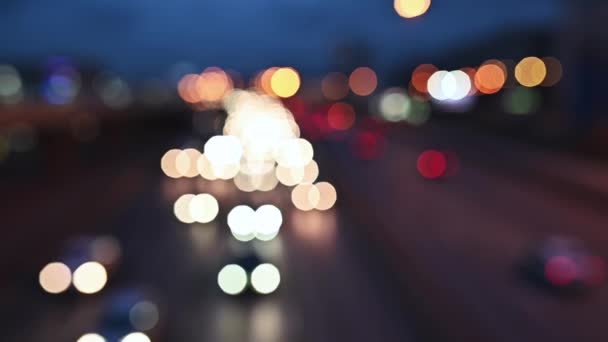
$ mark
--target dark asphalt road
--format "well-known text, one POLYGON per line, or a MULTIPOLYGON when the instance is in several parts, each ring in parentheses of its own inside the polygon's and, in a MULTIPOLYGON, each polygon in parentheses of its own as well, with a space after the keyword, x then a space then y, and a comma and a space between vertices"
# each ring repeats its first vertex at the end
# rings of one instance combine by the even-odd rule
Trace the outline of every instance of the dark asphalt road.
POLYGON ((339 200, 334 211, 305 213, 294 210, 285 187, 267 195, 239 193, 231 183, 165 179, 157 166, 162 153, 182 136, 141 139, 120 135, 93 157, 81 151, 60 159, 63 164, 43 178, 32 174, 4 184, 6 204, 0 208, 10 231, 2 242, 3 290, 0 296, 0 316, 2 341, 75 341, 80 334, 96 328, 110 297, 125 288, 138 288, 154 297, 161 309, 159 326, 150 334, 153 341, 398 341, 605 341, 608 337, 604 324, 608 293, 605 288, 572 299, 548 293, 519 278, 515 269, 534 241, 559 233, 579 238, 606 258, 608 212, 601 201, 608 186, 604 165, 543 150, 466 129, 432 126, 414 131, 403 128, 390 132, 384 156, 372 162, 353 159, 345 143, 322 143, 316 149, 323 178, 337 184, 339 200), (258 248, 265 257, 278 265, 283 277, 280 290, 272 296, 235 298, 222 295, 216 284, 217 271, 246 248, 228 235, 225 217, 230 208, 240 203, 277 205, 286 217, 279 240, 258 248), (75 233, 112 234, 121 239, 124 261, 101 294, 85 298, 72 293, 57 297, 45 295, 38 289, 36 279, 39 268, 59 255, 63 242, 75 233), (172 215, 172 202, 179 194, 190 191, 210 192, 220 200, 220 214, 213 225, 187 225, 178 223, 172 215), (459 157, 460 167, 452 177, 430 182, 420 177, 415 168, 417 156, 427 148, 449 149, 459 157))

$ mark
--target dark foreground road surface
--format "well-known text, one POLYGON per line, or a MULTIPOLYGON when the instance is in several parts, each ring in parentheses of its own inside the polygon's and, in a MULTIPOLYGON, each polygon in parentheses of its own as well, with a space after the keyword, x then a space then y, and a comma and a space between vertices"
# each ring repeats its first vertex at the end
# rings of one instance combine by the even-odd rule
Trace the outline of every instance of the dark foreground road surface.
POLYGON ((3 287, 0 295, 1 335, 3 341, 74 341, 85 332, 96 331, 112 295, 131 288, 153 295, 160 308, 160 323, 150 334, 153 341, 377 341, 606 341, 608 334, 604 324, 608 306, 608 291, 603 288, 576 297, 546 291, 518 276, 518 265, 535 242, 558 233, 579 239, 605 258, 608 245, 605 166, 464 129, 433 126, 419 130, 397 129, 388 134, 385 152, 378 160, 362 161, 352 156, 347 142, 320 143, 316 149, 323 180, 330 180, 338 187, 338 204, 331 212, 302 212, 293 209, 286 187, 265 195, 240 193, 230 182, 194 180, 167 180, 158 169, 162 153, 187 137, 179 132, 143 137, 121 132, 93 150, 76 150, 36 164, 52 170, 17 177, 3 183, 3 205, 0 213, 5 231, 1 244, 3 287), (123 260, 102 293, 87 297, 73 293, 57 296, 44 295, 37 285, 37 273, 44 264, 58 258, 67 239, 76 234, 112 234, 122 242, 123 260), (251 248, 280 268, 283 279, 279 291, 269 296, 230 297, 222 294, 216 283, 217 270, 251 248), (270 202, 281 208, 285 220, 278 240, 253 246, 234 242, 227 232, 226 215, 233 206, 244 203, 256 206, 270 202), (188 225, 177 222, 172 212, 172 201, 184 192, 210 192, 220 200, 220 215, 211 225, 188 225), (458 157, 459 167, 451 176, 433 181, 422 178, 416 169, 416 158, 424 149, 448 149, 458 157))

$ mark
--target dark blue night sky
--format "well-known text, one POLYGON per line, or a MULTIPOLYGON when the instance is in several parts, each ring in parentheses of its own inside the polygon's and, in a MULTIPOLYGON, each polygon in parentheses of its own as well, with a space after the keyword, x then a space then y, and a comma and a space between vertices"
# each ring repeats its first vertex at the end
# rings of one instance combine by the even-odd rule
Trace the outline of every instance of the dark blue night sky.
POLYGON ((430 10, 424 17, 407 21, 395 15, 391 0, 101 0, 75 1, 11 0, 0 3, 0 57, 13 62, 17 60, 42 61, 47 56, 58 54, 83 57, 106 65, 129 77, 139 77, 161 74, 177 61, 191 61, 201 66, 217 65, 247 72, 271 65, 294 65, 305 70, 322 71, 330 68, 336 45, 355 42, 366 45, 373 53, 372 65, 380 68, 396 64, 414 55, 421 56, 437 54, 443 50, 513 28, 552 25, 558 21, 562 11, 559 0, 434 0, 430 10))

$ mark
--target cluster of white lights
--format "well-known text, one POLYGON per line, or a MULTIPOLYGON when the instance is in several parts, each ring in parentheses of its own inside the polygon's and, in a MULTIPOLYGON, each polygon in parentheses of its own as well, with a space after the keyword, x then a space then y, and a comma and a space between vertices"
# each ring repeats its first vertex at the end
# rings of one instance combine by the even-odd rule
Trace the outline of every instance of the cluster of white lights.
MULTIPOLYGON (((299 137, 300 133, 299 128, 290 112, 275 98, 247 91, 235 90, 227 95, 224 100, 224 106, 228 115, 223 131, 226 143, 221 147, 215 148, 224 156, 232 156, 232 166, 237 156, 241 157, 237 174, 234 178, 235 185, 241 190, 247 192, 256 191, 269 191, 275 188, 278 182, 291 186, 305 181, 305 177, 315 180, 318 175, 318 167, 313 160, 314 152, 312 145, 306 140, 299 137), (236 145, 240 142, 240 150, 236 145)), ((213 166, 218 162, 208 157, 213 166)), ((206 145, 205 154, 208 154, 206 145)))
POLYGON ((464 99, 471 91, 472 84, 471 79, 468 74, 461 70, 449 71, 451 72, 443 70, 435 72, 429 79, 427 85, 429 94, 435 99, 439 101, 444 101, 449 100, 456 101, 464 99))
POLYGON ((283 221, 281 212, 275 205, 263 205, 256 210, 244 205, 239 205, 231 210, 227 217, 228 225, 233 236, 240 241, 250 241, 256 238, 263 241, 268 241, 274 239, 278 234, 283 221))
POLYGON ((219 205, 217 200, 211 194, 200 194, 196 195, 192 194, 184 194, 177 199, 174 204, 174 214, 179 221, 190 224, 195 222, 204 223, 209 223, 215 219, 219 211, 219 205))
POLYGON ((55 294, 64 293, 72 284, 78 292, 85 294, 93 294, 101 291, 105 286, 107 282, 107 272, 104 266, 97 262, 90 261, 81 265, 72 273, 68 266, 59 262, 53 262, 46 265, 39 273, 39 283, 43 290, 48 293, 55 294))
MULTIPOLYGON (((249 280, 252 288, 259 294, 269 294, 274 292, 279 287, 281 279, 280 273, 276 266, 268 263, 264 263, 257 266, 251 273, 249 280)), ((231 295, 237 295, 243 292, 246 288, 248 284, 248 276, 246 270, 240 266, 235 264, 230 264, 223 267, 218 274, 217 282, 220 288, 224 293, 231 295)))
MULTIPOLYGON (((314 149, 310 142, 300 137, 300 130, 291 113, 275 98, 254 92, 235 89, 226 94, 223 99, 223 104, 228 114, 223 130, 223 135, 212 137, 205 143, 203 152, 193 148, 168 150, 161 159, 161 168, 168 177, 175 178, 200 176, 208 180, 225 179, 232 179, 236 187, 243 192, 272 191, 280 183, 286 186, 311 185, 316 181, 319 175, 319 166, 314 160, 314 149)), ((193 212, 192 205, 193 195, 184 195, 174 204, 175 214, 179 220, 186 223, 199 222, 210 222, 218 213, 206 215, 202 212, 215 213, 214 205, 209 201, 205 202, 212 210, 199 211, 199 217, 193 212)), ((409 99, 397 94, 385 100, 384 107, 393 115, 401 115, 401 110, 407 110, 409 106, 409 99)), ((330 190, 329 207, 333 205, 330 190)), ((318 194, 323 198, 324 192, 318 194)), ((314 202, 313 209, 318 206, 314 202)))

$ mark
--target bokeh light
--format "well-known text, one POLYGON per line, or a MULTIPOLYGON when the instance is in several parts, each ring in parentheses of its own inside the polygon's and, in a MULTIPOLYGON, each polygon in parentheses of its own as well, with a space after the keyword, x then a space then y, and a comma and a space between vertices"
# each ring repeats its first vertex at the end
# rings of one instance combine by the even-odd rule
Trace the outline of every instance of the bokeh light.
POLYGON ((251 284, 255 291, 261 294, 269 294, 275 291, 279 287, 281 279, 280 273, 276 266, 266 263, 257 266, 251 273, 251 284))
POLYGON ((336 130, 346 130, 352 127, 355 121, 356 116, 354 109, 350 104, 343 102, 338 102, 331 105, 327 113, 327 117, 328 125, 332 128, 336 130))
POLYGON ((141 332, 133 332, 123 337, 120 341, 121 342, 151 342, 150 338, 145 334, 141 332))
POLYGON ((292 202, 297 209, 304 211, 309 211, 315 209, 318 203, 320 198, 320 194, 318 188, 312 184, 299 184, 292 190, 291 194, 291 198, 292 202))
POLYGON ((240 205, 233 208, 229 213, 227 217, 227 223, 230 229, 232 234, 237 240, 242 241, 249 241, 255 238, 255 231, 256 215, 254 210, 248 206, 244 205, 240 205))
POLYGON ((88 333, 83 335, 76 341, 79 342, 106 342, 106 339, 102 336, 96 333, 88 333))
POLYGON ((195 79, 195 87, 197 94, 196 99, 203 102, 209 107, 213 107, 219 104, 223 98, 233 87, 232 80, 228 74, 221 69, 216 67, 209 67, 202 72, 199 77, 195 79))
POLYGON ((159 312, 158 307, 154 303, 147 301, 143 301, 136 304, 130 309, 129 314, 129 319, 132 325, 136 330, 141 331, 145 331, 153 329, 157 324, 159 320, 159 312))
POLYGON ((434 150, 427 150, 422 153, 419 157, 417 161, 417 167, 419 172, 424 178, 431 179, 435 179, 440 177, 444 175, 446 171, 447 167, 447 159, 444 153, 434 150))
POLYGON ((427 12, 431 4, 431 0, 394 0, 394 8, 399 16, 406 18, 412 18, 420 16, 427 12))
POLYGON ((378 81, 376 73, 372 69, 368 67, 359 67, 352 72, 349 78, 349 85, 353 93, 360 96, 367 96, 373 93, 378 85, 378 81))
POLYGON ((299 139, 287 139, 281 142, 281 143, 278 147, 277 145, 275 157, 278 164, 285 167, 291 167, 304 166, 311 162, 314 155, 314 151, 312 145, 305 139, 297 138, 299 139))
POLYGON ((62 263, 58 262, 48 263, 40 272, 39 275, 39 283, 43 290, 49 293, 54 294, 58 294, 66 291, 69 287, 71 283, 72 279, 72 275, 71 271, 68 266, 62 263))
POLYGON ((199 175, 197 166, 197 162, 202 153, 196 149, 192 148, 188 148, 183 150, 177 155, 176 160, 176 168, 179 173, 183 176, 189 178, 193 178, 199 175))
POLYGON ((255 210, 255 230, 256 238, 263 241, 268 241, 273 239, 278 234, 283 221, 282 215, 280 209, 273 205, 264 205, 255 210))
POLYGON ((181 79, 178 84, 178 93, 181 99, 186 102, 192 104, 200 102, 201 100, 198 93, 196 88, 199 77, 199 75, 195 74, 185 74, 181 79))
POLYGON ((579 271, 576 263, 570 258, 566 256, 553 256, 546 262, 544 270, 544 274, 548 282, 553 285, 558 286, 566 286, 570 285, 577 279, 579 271))
POLYGON ((102 290, 105 286, 107 282, 107 273, 104 266, 97 262, 87 262, 78 267, 74 272, 72 281, 75 288, 80 292, 84 294, 93 294, 102 290))
MULTIPOLYGON (((314 185, 319 193, 318 200, 315 206, 316 209, 324 211, 324 210, 328 210, 334 206, 336 202, 337 198, 337 193, 334 187, 330 183, 326 182, 321 182, 314 185)), ((314 197, 311 200, 311 202, 314 201, 314 197)), ((315 196, 314 191, 312 196, 315 196)))
POLYGON ((222 136, 213 136, 204 144, 204 154, 212 165, 221 165, 240 164, 241 158, 243 154, 243 148, 238 138, 228 135, 222 136))
POLYGON ((342 73, 332 72, 324 77, 321 83, 321 89, 323 94, 326 99, 333 101, 337 101, 343 99, 347 96, 349 92, 348 77, 342 73))
POLYGON ((119 260, 122 254, 121 247, 119 241, 115 237, 109 236, 102 236, 96 238, 91 242, 90 246, 91 256, 93 260, 107 266, 116 264, 119 260))
POLYGON ((406 120, 410 113, 411 105, 410 99, 404 90, 397 88, 393 88, 385 91, 381 96, 379 100, 379 111, 383 119, 388 121, 395 122, 406 120))
POLYGON ((214 171, 214 168, 210 161, 207 158, 204 153, 202 154, 201 154, 197 160, 196 165, 199 175, 205 179, 210 180, 215 180, 218 178, 214 171))
POLYGON ((304 177, 304 167, 286 167, 278 165, 275 170, 277 178, 281 184, 288 186, 292 186, 296 185, 302 181, 304 177))
POLYGON ((459 70, 455 70, 450 72, 442 82, 443 91, 447 94, 449 99, 457 101, 463 99, 470 93, 471 89, 471 80, 468 74, 463 71, 459 70))
POLYGON ((280 68, 273 73, 271 79, 271 86, 273 93, 280 97, 285 98, 291 97, 296 94, 300 87, 300 77, 298 73, 295 69, 287 67, 289 68, 280 68))
POLYGON ((273 239, 277 236, 283 221, 280 209, 273 205, 263 205, 256 210, 244 205, 239 205, 232 209, 228 215, 227 222, 232 234, 237 240, 245 242, 256 238, 263 241, 268 241, 273 239))
POLYGON ((234 178, 233 180, 235 185, 240 191, 247 192, 253 192, 257 190, 256 185, 253 181, 253 176, 243 173, 238 173, 234 178))
POLYGON ((316 161, 312 160, 309 164, 305 166, 304 171, 304 176, 301 182, 302 183, 314 183, 319 175, 319 169, 318 165, 316 161))
POLYGON ((268 95, 273 96, 277 96, 273 91, 271 82, 273 74, 280 68, 276 67, 272 67, 265 70, 259 74, 255 81, 257 87, 259 91, 268 95))
POLYGON ((436 72, 438 71, 438 68, 431 64, 422 64, 415 69, 412 74, 411 81, 412 86, 419 92, 423 94, 428 94, 428 88, 427 86, 429 78, 436 72))
POLYGON ((444 93, 442 84, 444 78, 449 74, 446 70, 441 70, 434 73, 428 80, 427 88, 429 94, 435 99, 440 101, 447 100, 448 98, 447 94, 444 93))
POLYGON ((250 176, 251 181, 257 191, 268 192, 274 190, 279 183, 274 170, 272 170, 262 175, 258 175, 250 176))
POLYGON ((94 88, 102 102, 111 109, 118 110, 124 109, 131 105, 133 98, 131 87, 122 79, 120 77, 113 75, 102 75, 94 81, 94 88))
MULTIPOLYGON (((244 91, 239 91, 231 93, 229 101, 226 101, 228 114, 223 133, 227 135, 233 135, 239 139, 243 147, 243 158, 246 164, 250 162, 257 164, 272 163, 275 158, 277 148, 286 144, 293 148, 294 141, 299 137, 299 129, 291 113, 278 101, 267 96, 261 96, 255 93, 244 91), (291 143, 284 143, 291 139, 291 143)), ((241 171, 247 174, 247 165, 241 164, 241 171)))
POLYGON ((475 68, 467 67, 466 67, 459 69, 463 72, 468 76, 470 84, 470 90, 467 96, 472 96, 478 93, 478 89, 476 88, 474 80, 476 75, 477 71, 475 68))
POLYGON ((44 82, 42 88, 42 94, 48 103, 57 105, 61 105, 71 103, 79 93, 81 85, 80 75, 73 67, 66 65, 62 65, 54 70, 44 82))
POLYGON ((513 114, 521 115, 530 114, 536 111, 540 108, 542 99, 540 92, 537 89, 520 86, 512 89, 505 93, 503 100, 503 104, 506 112, 513 114))
POLYGON ((429 120, 431 111, 429 103, 426 101, 421 100, 416 97, 411 98, 410 111, 408 115, 405 119, 406 122, 410 124, 415 126, 419 126, 425 123, 429 120))
POLYGON ((496 63, 488 63, 479 67, 475 75, 474 83, 476 88, 483 94, 492 94, 496 93, 502 89, 505 84, 507 76, 505 70, 504 65, 502 66, 496 63))
POLYGON ((441 101, 448 100, 457 101, 466 97, 471 92, 471 80, 467 73, 461 70, 449 71, 451 72, 443 71, 437 71, 430 77, 427 86, 429 94, 435 99, 441 101))
POLYGON ((241 293, 246 288, 247 284, 247 274, 245 270, 241 267, 235 264, 231 264, 223 267, 218 274, 217 281, 220 288, 224 293, 231 295, 237 295, 241 293))
POLYGON ((17 69, 12 66, 8 65, 0 65, 0 104, 15 104, 23 100, 23 86, 21 78, 17 69))
POLYGON ((217 200, 212 195, 208 194, 198 194, 190 199, 188 208, 190 212, 190 217, 195 221, 201 223, 207 223, 213 221, 217 215, 219 211, 219 205, 217 200))
POLYGON ((563 68, 561 62, 557 58, 553 57, 546 57, 542 59, 545 65, 547 70, 547 74, 544 80, 540 86, 549 87, 556 85, 562 79, 563 73, 563 68))
POLYGON ((190 194, 184 194, 178 198, 175 202, 173 207, 175 216, 180 222, 190 224, 195 222, 194 218, 191 216, 190 207, 190 203, 195 196, 196 195, 190 194))
POLYGON ((534 87, 540 85, 544 81, 547 74, 547 69, 544 62, 540 58, 536 57, 526 57, 519 62, 515 68, 515 77, 520 84, 526 87, 534 87))
POLYGON ((183 174, 177 170, 177 158, 181 151, 182 150, 176 149, 171 149, 162 156, 161 161, 161 169, 165 175, 171 178, 180 178, 183 174))

